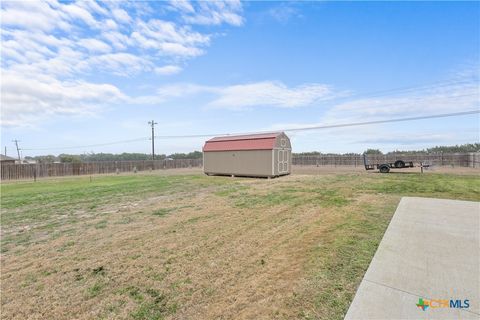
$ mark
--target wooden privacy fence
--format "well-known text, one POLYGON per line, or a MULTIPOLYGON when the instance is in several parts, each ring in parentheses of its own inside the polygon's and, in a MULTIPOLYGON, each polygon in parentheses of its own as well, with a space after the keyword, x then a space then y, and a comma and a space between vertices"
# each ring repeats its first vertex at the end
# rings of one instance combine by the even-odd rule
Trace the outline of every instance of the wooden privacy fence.
MULTIPOLYGON (((422 162, 440 166, 452 166, 480 168, 480 153, 452 153, 424 154, 406 155, 398 153, 399 154, 379 155, 368 155, 367 158, 370 164, 379 163, 395 162, 396 160, 413 161, 414 163, 418 163, 422 162)), ((303 155, 297 155, 292 158, 292 165, 309 166, 363 166, 363 155, 311 155, 307 156, 303 155)))
POLYGON ((37 178, 63 176, 78 175, 103 174, 121 172, 145 171, 152 170, 181 168, 202 167, 202 159, 176 159, 172 160, 157 160, 135 161, 109 161, 95 162, 73 163, 55 163, 33 164, 1 164, 1 180, 33 179, 37 178))
MULTIPOLYGON (((203 167, 202 159, 176 159, 172 160, 123 161, 109 161, 77 163, 56 163, 34 164, 1 164, 1 180, 33 179, 36 178, 77 175, 103 174, 119 172, 123 172, 144 171, 165 169, 203 167)), ((412 161, 416 163, 422 162, 440 166, 451 166, 480 168, 480 153, 456 153, 440 154, 419 154, 411 155, 393 154, 385 156, 383 155, 369 155, 368 158, 369 163, 375 163, 394 162, 399 159, 406 161, 412 161)), ((309 166, 363 166, 363 155, 314 155, 310 156, 298 155, 292 157, 292 165, 309 166)))

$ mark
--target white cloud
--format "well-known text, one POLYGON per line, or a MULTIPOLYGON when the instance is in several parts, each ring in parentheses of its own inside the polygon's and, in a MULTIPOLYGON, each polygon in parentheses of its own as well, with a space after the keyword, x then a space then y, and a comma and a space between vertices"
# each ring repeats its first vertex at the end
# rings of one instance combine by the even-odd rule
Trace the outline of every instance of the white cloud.
MULTIPOLYGON (((67 47, 73 50, 85 48, 89 51, 90 56, 96 53, 102 54, 110 52, 135 54, 149 59, 153 64, 162 64, 163 57, 179 59, 186 59, 200 55, 204 53, 204 48, 210 44, 210 35, 194 31, 187 25, 180 25, 174 22, 148 18, 144 20, 142 16, 137 16, 134 22, 126 10, 119 8, 120 3, 106 8, 94 2, 84 2, 65 4, 52 0, 44 3, 30 2, 2 2, 2 22, 8 29, 2 27, 2 42, 7 44, 6 52, 17 62, 25 63, 30 62, 29 58, 42 59, 42 51, 49 50, 51 55, 43 60, 50 60, 52 53, 58 54, 67 47), (120 31, 117 23, 126 24, 120 31), (48 38, 58 41, 56 43, 46 42, 48 38), (96 19, 92 13, 101 14, 96 19), (67 33, 63 31, 73 29, 67 33), (35 33, 35 37, 30 36, 35 33)), ((117 74, 128 74, 122 71, 117 74)))
POLYGON ((78 5, 84 8, 93 14, 97 14, 106 16, 107 15, 109 14, 109 11, 98 4, 96 1, 92 0, 87 0, 83 1, 77 2, 78 5))
POLYGON ((190 24, 211 25, 219 25, 224 23, 236 26, 240 26, 243 24, 244 20, 241 14, 242 12, 242 3, 238 0, 216 1, 201 1, 193 3, 185 0, 179 1, 172 0, 170 4, 173 10, 177 11, 181 14, 184 21, 190 24))
POLYGON ((210 41, 210 36, 193 31, 188 27, 177 27, 174 23, 157 19, 152 19, 146 22, 139 22, 138 25, 137 31, 132 33, 132 39, 135 41, 136 45, 146 49, 154 49, 161 54, 175 56, 196 56, 202 54, 203 50, 198 47, 208 45, 210 41))
POLYGON ((269 9, 268 14, 273 18, 279 22, 284 23, 288 22, 291 18, 298 18, 302 17, 302 16, 298 10, 294 7, 292 3, 280 3, 280 4, 269 9))
POLYGON ((94 17, 90 14, 90 12, 81 7, 75 4, 66 4, 68 5, 63 5, 59 6, 59 9, 65 13, 67 13, 66 14, 68 18, 67 19, 73 22, 76 21, 81 20, 86 24, 91 27, 93 27, 97 26, 97 22, 94 17))
MULTIPOLYGON (((109 2, 85 1, 61 2, 54 0, 39 1, 1 1, 1 6, 2 96, 2 125, 16 125, 27 120, 33 122, 36 114, 39 120, 46 114, 76 113, 81 114, 94 105, 88 99, 86 90, 96 94, 95 105, 103 106, 107 88, 113 96, 121 96, 124 102, 148 101, 157 102, 165 98, 154 95, 134 98, 126 97, 115 85, 90 83, 82 79, 94 75, 106 80, 110 76, 130 77, 143 73, 153 73, 159 75, 168 75, 180 72, 188 59, 204 54, 211 41, 211 35, 202 31, 197 31, 182 16, 170 21, 162 20, 162 11, 156 7, 167 8, 167 3, 109 2), (47 96, 41 95, 34 87, 54 90, 47 96)), ((241 4, 237 2, 225 4, 192 4, 186 1, 169 5, 194 19, 210 16, 208 24, 237 23, 241 20, 241 4)))
POLYGON ((112 13, 117 22, 124 23, 122 24, 127 24, 131 22, 132 19, 126 11, 122 9, 114 9, 113 11, 112 9, 112 13))
POLYGON ((88 51, 93 52, 106 53, 111 52, 112 48, 109 45, 102 41, 95 39, 90 38, 86 38, 78 41, 78 44, 83 47, 87 49, 88 51))
POLYGON ((219 88, 213 87, 200 85, 188 83, 181 83, 177 84, 166 85, 161 87, 157 89, 157 96, 167 99, 172 98, 198 94, 203 93, 213 92, 217 92, 219 88))
POLYGON ((291 108, 311 105, 322 100, 328 99, 332 97, 332 91, 328 86, 320 84, 306 84, 299 86, 290 88, 280 82, 275 82, 267 81, 254 83, 230 86, 219 89, 219 96, 209 103, 210 106, 224 108, 238 109, 259 106, 271 106, 285 108, 291 108))
POLYGON ((57 115, 81 115, 90 114, 96 111, 103 106, 120 101, 127 99, 115 86, 108 84, 94 84, 82 81, 60 81, 52 77, 44 76, 39 79, 32 78, 15 72, 7 71, 3 71, 1 79, 1 122, 2 126, 19 126, 30 125, 31 123, 57 115))
POLYGON ((418 89, 414 91, 396 94, 392 93, 378 97, 350 99, 348 101, 334 105, 324 116, 323 121, 329 123, 340 122, 361 121, 366 119, 373 120, 385 118, 400 117, 455 112, 474 109, 479 107, 480 89, 476 80, 468 81, 455 82, 441 86, 429 88, 426 90, 418 89))
MULTIPOLYGON (((344 102, 338 102, 326 107, 327 111, 315 120, 308 122, 279 123, 263 128, 264 131, 273 131, 330 125, 372 121, 447 113, 479 109, 480 90, 477 79, 465 78, 433 86, 412 88, 411 90, 400 90, 379 94, 374 97, 343 97, 344 102)), ((428 130, 428 126, 422 127, 429 122, 417 121, 412 123, 407 133, 404 126, 394 123, 295 132, 289 133, 293 140, 297 151, 312 151, 312 146, 319 146, 315 149, 324 152, 361 152, 370 147, 380 148, 384 151, 391 151, 397 149, 420 149, 426 146, 464 143, 478 140, 478 128, 471 130, 444 131, 440 128, 435 128, 430 132, 422 132, 421 128, 428 130)))
POLYGON ((108 30, 116 30, 118 27, 117 23, 112 19, 108 19, 104 21, 104 28, 108 30))
POLYGON ((159 51, 164 53, 167 55, 177 56, 188 57, 193 57, 198 56, 203 54, 204 52, 203 50, 195 47, 190 47, 177 43, 161 43, 158 47, 159 51))
POLYGON ((193 6, 190 2, 191 1, 183 0, 173 0, 175 1, 170 1, 170 5, 177 10, 181 12, 188 13, 190 14, 195 12, 195 10, 193 6))
POLYGON ((362 122, 409 117, 458 112, 468 110, 474 110, 479 108, 480 88, 476 79, 461 81, 426 88, 419 87, 405 92, 400 91, 382 94, 375 97, 355 98, 355 96, 338 97, 346 102, 334 103, 336 99, 330 101, 328 106, 325 107, 326 111, 316 122, 306 123, 283 123, 267 129, 269 130, 285 128, 292 129, 307 127, 362 122))
POLYGON ((107 71, 112 74, 123 76, 127 76, 137 74, 144 71, 151 71, 154 66, 152 62, 145 58, 128 53, 112 53, 108 54, 105 54, 92 57, 86 60, 85 62, 78 65, 77 68, 81 70, 83 66, 87 70, 93 66, 97 70, 99 69, 107 71))
POLYGON ((179 73, 182 69, 181 67, 173 65, 166 65, 168 66, 158 67, 154 69, 155 73, 162 75, 170 75, 179 73))
POLYGON ((329 86, 315 83, 302 85, 294 87, 289 87, 282 83, 277 81, 264 81, 260 82, 227 86, 206 86, 186 83, 164 86, 158 89, 157 94, 162 97, 167 98, 183 97, 188 95, 203 94, 210 94, 212 97, 207 104, 208 107, 231 109, 240 109, 265 106, 284 108, 294 108, 312 105, 318 102, 331 99, 340 93, 333 92, 329 86))
POLYGON ((56 6, 56 1, 45 2, 37 1, 2 1, 1 5, 2 7, 1 14, 2 26, 14 27, 31 30, 49 31, 55 28, 66 30, 70 29, 71 25, 65 19, 65 14, 59 10, 55 10, 51 5, 56 6))
POLYGON ((133 43, 132 39, 129 36, 116 31, 109 30, 102 33, 101 33, 99 37, 103 38, 108 41, 110 42, 110 43, 116 50, 121 51, 127 50, 133 43))
MULTIPOLYGON (((127 53, 141 56, 154 64, 164 65, 164 58, 187 59, 204 54, 206 49, 210 44, 211 35, 195 31, 189 26, 170 21, 149 18, 142 15, 149 10, 142 10, 134 20, 131 16, 135 11, 129 13, 120 7, 123 3, 76 2, 67 4, 50 0, 46 2, 2 2, 2 45, 6 43, 5 50, 8 56, 17 63, 30 63, 30 59, 41 60, 43 55, 43 66, 51 60, 52 55, 59 55, 60 51, 87 49, 90 57, 95 54, 114 53, 127 53), (118 23, 124 25, 120 30, 118 23), (43 51, 48 51, 48 57, 43 51)), ((50 61, 58 66, 52 69, 57 69, 61 58, 50 61)), ((229 4, 224 7, 238 7, 238 5, 229 4)), ((129 74, 123 71, 116 74, 129 74)), ((71 70, 76 68, 62 68, 71 70)), ((90 59, 91 62, 99 59, 90 59)))

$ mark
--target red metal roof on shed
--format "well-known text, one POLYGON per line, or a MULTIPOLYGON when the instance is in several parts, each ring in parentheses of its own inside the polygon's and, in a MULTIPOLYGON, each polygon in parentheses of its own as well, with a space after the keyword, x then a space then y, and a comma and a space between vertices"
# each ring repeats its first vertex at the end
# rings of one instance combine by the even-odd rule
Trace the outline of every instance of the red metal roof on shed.
POLYGON ((244 135, 232 136, 216 137, 206 141, 205 145, 203 148, 203 152, 216 151, 229 151, 252 150, 269 150, 274 148, 275 142, 276 137, 282 133, 267 133, 265 134, 260 134, 244 135))

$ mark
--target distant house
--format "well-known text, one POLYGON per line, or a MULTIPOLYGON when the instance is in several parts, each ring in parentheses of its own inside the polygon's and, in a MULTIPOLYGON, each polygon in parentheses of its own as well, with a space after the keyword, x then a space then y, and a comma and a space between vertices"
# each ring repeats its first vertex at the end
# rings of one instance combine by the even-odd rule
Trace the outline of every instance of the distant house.
POLYGON ((203 147, 203 161, 205 174, 210 175, 226 175, 239 176, 262 177, 273 177, 290 174, 291 156, 291 148, 290 139, 282 132, 276 132, 274 133, 231 136, 218 137, 208 140, 203 147))
POLYGON ((0 155, 0 163, 3 164, 15 164, 16 160, 17 159, 1 154, 0 155))

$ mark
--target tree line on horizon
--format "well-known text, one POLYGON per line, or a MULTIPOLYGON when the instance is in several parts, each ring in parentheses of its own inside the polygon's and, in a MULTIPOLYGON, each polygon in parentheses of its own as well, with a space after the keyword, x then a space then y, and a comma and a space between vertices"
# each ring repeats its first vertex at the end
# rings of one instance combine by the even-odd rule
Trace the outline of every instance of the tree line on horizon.
MULTIPOLYGON (((33 160, 42 163, 49 163, 58 162, 65 163, 107 161, 135 161, 152 160, 152 155, 143 153, 122 153, 120 154, 104 153, 69 154, 62 153, 56 156, 55 155, 27 156, 23 159, 28 160, 33 160)), ((155 160, 176 159, 198 159, 202 158, 202 152, 198 151, 194 151, 189 153, 176 153, 168 155, 162 154, 155 154, 155 160)))
POLYGON ((320 155, 360 155, 364 154, 371 155, 382 155, 399 154, 399 153, 407 155, 422 154, 429 153, 427 154, 446 153, 459 153, 480 152, 480 143, 470 143, 466 144, 451 146, 437 146, 429 148, 418 150, 398 150, 392 151, 385 153, 378 149, 368 149, 361 153, 345 153, 341 154, 335 153, 324 153, 317 151, 309 152, 293 153, 293 155, 303 155, 307 156, 320 155))
MULTIPOLYGON (((47 163, 60 162, 64 163, 79 162, 110 161, 120 161, 151 160, 152 158, 151 154, 141 153, 123 153, 119 154, 105 153, 68 154, 63 153, 56 156, 55 155, 27 156, 26 155, 25 160, 34 160, 40 163, 47 163)), ((397 150, 386 153, 385 155, 399 153, 407 155, 430 153, 455 153, 478 152, 480 151, 480 143, 471 143, 452 146, 437 146, 420 150, 397 150)), ((176 153, 168 155, 162 154, 155 155, 155 160, 176 159, 198 159, 202 158, 202 152, 198 151, 194 151, 189 153, 176 153)), ((313 156, 318 155, 362 155, 358 153, 345 153, 341 154, 335 153, 323 153, 318 151, 293 153, 293 155, 313 156)), ((384 154, 381 150, 377 149, 367 149, 362 154, 380 155, 384 154)))

